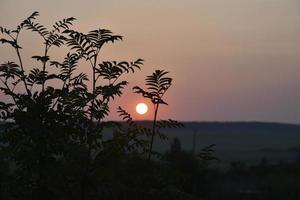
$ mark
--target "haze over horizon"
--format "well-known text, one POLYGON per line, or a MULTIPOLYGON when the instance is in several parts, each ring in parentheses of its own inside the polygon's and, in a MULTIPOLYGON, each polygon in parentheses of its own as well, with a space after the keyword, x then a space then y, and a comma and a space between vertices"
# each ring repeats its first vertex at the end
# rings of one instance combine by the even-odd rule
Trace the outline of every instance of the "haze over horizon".
MULTIPOLYGON (((74 29, 83 32, 99 28, 105 28, 124 36, 124 41, 107 45, 103 50, 101 60, 134 60, 138 58, 146 59, 143 70, 132 75, 128 76, 130 84, 122 97, 117 100, 112 107, 109 119, 121 120, 115 111, 118 104, 128 111, 137 119, 151 119, 151 112, 142 116, 137 116, 134 110, 135 104, 143 100, 137 95, 132 93, 131 88, 136 85, 142 86, 144 78, 158 68, 166 69, 174 79, 174 83, 166 95, 166 101, 170 104, 161 110, 158 118, 170 118, 182 121, 260 121, 296 123, 300 125, 300 2, 296 0, 230 0, 222 1, 200 0, 189 0, 185 1, 175 0, 150 0, 146 1, 134 0, 119 1, 115 0, 105 1, 99 0, 81 1, 77 0, 69 1, 61 0, 46 1, 30 0, 25 1, 9 0, 0 0, 0 25, 9 28, 13 28, 34 11, 40 11, 40 16, 35 20, 49 27, 56 21, 71 16, 78 19, 74 24, 74 29)), ((38 55, 42 53, 41 44, 38 35, 23 33, 20 37, 24 57, 28 59, 33 55, 38 55)), ((0 45, 0 62, 14 60, 15 56, 5 45, 0 45)), ((65 55, 65 51, 52 49, 50 53, 55 59, 61 58, 65 55)), ((24 62, 30 67, 37 62, 24 62)), ((88 72, 89 68, 83 66, 83 71, 88 72)))

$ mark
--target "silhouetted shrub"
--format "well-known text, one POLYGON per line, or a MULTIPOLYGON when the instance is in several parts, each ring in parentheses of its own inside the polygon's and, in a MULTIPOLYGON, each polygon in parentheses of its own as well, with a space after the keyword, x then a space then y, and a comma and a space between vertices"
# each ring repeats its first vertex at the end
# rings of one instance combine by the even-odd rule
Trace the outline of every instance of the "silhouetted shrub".
POLYGON ((0 148, 0 182, 1 197, 5 199, 89 199, 151 199, 156 198, 163 199, 187 197, 173 180, 173 174, 167 173, 169 167, 151 160, 153 139, 156 135, 162 138, 166 138, 159 130, 160 128, 182 126, 174 120, 167 120, 157 121, 158 105, 167 103, 161 99, 173 80, 165 75, 169 72, 158 70, 146 78, 147 91, 135 86, 134 91, 151 100, 155 107, 155 115, 152 129, 137 126, 128 113, 120 107, 118 111, 121 117, 127 122, 126 126, 116 122, 104 121, 109 112, 109 103, 122 94, 123 88, 129 83, 122 78, 124 74, 132 73, 141 68, 143 62, 142 58, 132 62, 102 61, 98 60, 100 51, 106 44, 121 40, 121 36, 113 34, 110 30, 98 29, 83 33, 70 29, 75 19, 72 17, 56 22, 51 30, 36 22, 39 12, 35 12, 12 30, 0 26, 0 31, 4 38, 0 39, 1 43, 8 45, 16 51, 17 62, 6 62, 0 65, 1 92, 10 100, 0 102, 0 119, 6 123, 1 123, 0 148), (24 65, 19 38, 20 33, 25 29, 35 32, 43 41, 44 51, 42 55, 35 55, 31 57, 40 66, 30 69, 24 65), (48 54, 50 49, 60 47, 66 44, 70 49, 62 61, 56 61, 48 54), (79 70, 82 66, 81 62, 85 62, 92 73, 91 78, 79 70), (110 137, 104 137, 104 129, 114 129, 114 134, 110 137), (145 153, 148 157, 149 161, 145 160, 145 153))

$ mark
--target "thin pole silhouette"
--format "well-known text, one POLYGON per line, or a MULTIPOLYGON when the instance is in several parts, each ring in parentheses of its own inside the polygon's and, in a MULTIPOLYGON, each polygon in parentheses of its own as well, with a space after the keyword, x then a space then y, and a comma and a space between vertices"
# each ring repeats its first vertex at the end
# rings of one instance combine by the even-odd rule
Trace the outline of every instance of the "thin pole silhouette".
POLYGON ((193 139, 192 150, 193 156, 195 154, 196 146, 197 132, 197 130, 194 130, 193 133, 193 139))

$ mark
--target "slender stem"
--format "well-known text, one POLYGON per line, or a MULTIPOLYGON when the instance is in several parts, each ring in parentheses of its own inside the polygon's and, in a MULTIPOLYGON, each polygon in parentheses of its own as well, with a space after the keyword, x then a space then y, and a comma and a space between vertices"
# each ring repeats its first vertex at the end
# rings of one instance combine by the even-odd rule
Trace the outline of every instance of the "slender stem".
POLYGON ((153 122, 152 129, 152 133, 150 147, 148 156, 148 160, 151 160, 152 150, 154 138, 156 130, 156 123, 158 110, 159 104, 156 104, 155 106, 154 104, 155 110, 153 122))
MULTIPOLYGON (((88 148, 88 162, 85 168, 85 172, 83 173, 80 188, 81 186, 81 200, 85 200, 86 192, 86 183, 90 166, 91 164, 91 160, 92 142, 90 137, 90 133, 92 133, 92 129, 89 133, 86 129, 85 134, 86 140, 88 148)), ((97 58, 98 54, 95 54, 94 60, 93 63, 89 57, 89 59, 92 69, 92 94, 95 95, 96 85, 95 71, 97 62, 97 58)), ((95 102, 95 97, 93 97, 92 102, 92 109, 93 109, 95 102)), ((92 123, 93 120, 93 115, 91 112, 90 119, 92 123)))
MULTIPOLYGON (((20 49, 16 47, 15 49, 17 54, 20 65, 22 72, 23 76, 25 76, 24 72, 25 73, 24 69, 23 64, 19 50, 20 49)), ((21 78, 24 84, 27 94, 30 95, 30 89, 29 91, 28 86, 25 80, 25 77, 23 77, 21 78)))
MULTIPOLYGON (((48 46, 46 43, 45 47, 44 58, 46 58, 48 51, 48 46)), ((43 70, 42 68, 43 72, 44 74, 46 70, 46 62, 48 61, 44 60, 43 61, 43 70)), ((45 79, 43 79, 42 86, 42 92, 44 92, 45 88, 45 79)))
MULTIPOLYGON (((96 77, 95 73, 96 69, 95 71, 95 64, 93 67, 93 90, 92 88, 93 92, 94 95, 96 88, 96 77)), ((96 61, 95 60, 95 62, 96 62, 96 61)))
MULTIPOLYGON (((16 51, 19 62, 23 75, 24 76, 25 71, 24 70, 23 64, 20 53, 19 48, 19 47, 20 46, 16 45, 16 47, 14 47, 15 51, 16 51)), ((20 79, 23 81, 27 94, 30 95, 30 89, 29 91, 28 86, 26 82, 24 77, 23 77, 20 79)), ((16 38, 15 38, 10 34, 7 35, 16 43, 14 44, 17 44, 19 34, 21 32, 18 32, 16 36, 16 38)))
MULTIPOLYGON (((97 82, 96 75, 96 68, 97 60, 99 52, 99 49, 95 54, 94 58, 94 62, 93 62, 89 59, 91 63, 92 67, 92 94, 95 95, 96 88, 96 80, 97 82)), ((95 101, 95 96, 94 96, 92 100, 92 108, 94 107, 95 101)), ((93 118, 93 116, 91 112, 91 121, 93 118)))
MULTIPOLYGON (((85 171, 83 174, 81 182, 81 200, 85 200, 86 194, 86 183, 89 171, 89 169, 91 165, 91 158, 92 144, 90 136, 90 133, 93 131, 89 132, 87 131, 85 132, 88 148, 88 160, 89 158, 86 168, 85 166, 85 171)), ((91 65, 92 69, 92 94, 95 95, 96 87, 96 80, 97 82, 96 75, 96 69, 97 59, 100 49, 95 53, 95 54, 93 63, 92 60, 90 58, 88 59, 91 65)), ((94 107, 95 101, 95 97, 93 97, 92 102, 92 108, 94 107)), ((92 123, 93 120, 93 115, 91 112, 90 119, 92 123)))
MULTIPOLYGON (((44 156, 43 156, 41 152, 42 152, 40 148, 39 154, 38 171, 39 175, 38 180, 38 197, 39 199, 42 195, 44 189, 44 185, 42 179, 43 181, 44 176, 42 172, 43 166, 43 165, 42 161, 44 156)), ((42 60, 43 64, 43 66, 42 71, 44 75, 46 68, 46 60, 42 60)), ((46 43, 45 48, 44 59, 47 56, 48 46, 46 43)), ((45 84, 45 79, 43 79, 42 82, 42 92, 44 92, 45 84)), ((41 131, 41 132, 43 136, 45 132, 44 127, 41 131)), ((41 134, 38 134, 39 141, 41 141, 41 134)))

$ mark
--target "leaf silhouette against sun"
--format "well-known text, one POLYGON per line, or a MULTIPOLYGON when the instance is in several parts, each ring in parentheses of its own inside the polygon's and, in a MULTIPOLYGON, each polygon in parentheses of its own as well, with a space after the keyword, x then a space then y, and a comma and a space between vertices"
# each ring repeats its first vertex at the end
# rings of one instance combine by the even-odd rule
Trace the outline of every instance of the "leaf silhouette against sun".
POLYGON ((73 21, 77 20, 75 19, 77 18, 72 17, 68 18, 61 20, 57 22, 55 22, 55 24, 53 26, 53 30, 49 32, 52 33, 53 35, 53 33, 57 31, 57 32, 61 32, 63 30, 69 29, 69 26, 72 25, 73 25, 73 21))
POLYGON ((160 128, 176 128, 182 126, 180 125, 183 125, 176 121, 172 120, 157 121, 157 116, 159 107, 161 104, 168 105, 163 99, 163 97, 168 89, 169 89, 172 83, 172 78, 171 78, 167 76, 169 72, 168 72, 164 70, 155 70, 152 74, 146 77, 145 81, 146 81, 145 85, 148 86, 146 90, 138 86, 133 87, 133 91, 138 94, 140 94, 145 98, 151 100, 152 103, 154 107, 154 114, 151 133, 151 134, 148 135, 151 137, 150 141, 150 145, 148 151, 148 159, 151 160, 151 158, 152 154, 156 154, 153 150, 153 144, 154 138, 157 134, 161 139, 167 139, 166 136, 159 131, 160 128))
POLYGON ((101 78, 108 80, 111 84, 111 82, 115 82, 122 74, 129 73, 131 72, 134 73, 136 69, 141 69, 141 65, 143 65, 143 60, 141 59, 137 59, 136 61, 132 62, 128 63, 130 62, 121 61, 123 62, 109 61, 105 61, 99 64, 95 70, 96 70, 97 77, 96 79, 103 77, 101 78))
POLYGON ((91 44, 98 49, 100 49, 104 43, 112 42, 113 43, 115 41, 122 40, 122 36, 118 35, 113 35, 113 34, 110 30, 104 29, 97 29, 99 30, 95 30, 91 31, 86 35, 91 44))
POLYGON ((16 77, 21 78, 23 75, 22 71, 20 69, 19 65, 15 64, 17 63, 11 62, 7 62, 0 65, 0 77, 4 77, 6 80, 10 78, 15 79, 16 77))
POLYGON ((168 73, 167 71, 161 70, 155 70, 155 72, 153 74, 146 77, 146 82, 147 90, 145 90, 137 86, 133 87, 133 89, 135 93, 142 94, 143 97, 148 98, 152 101, 153 104, 167 104, 162 98, 171 85, 172 80, 173 79, 169 77, 165 77, 168 73))

